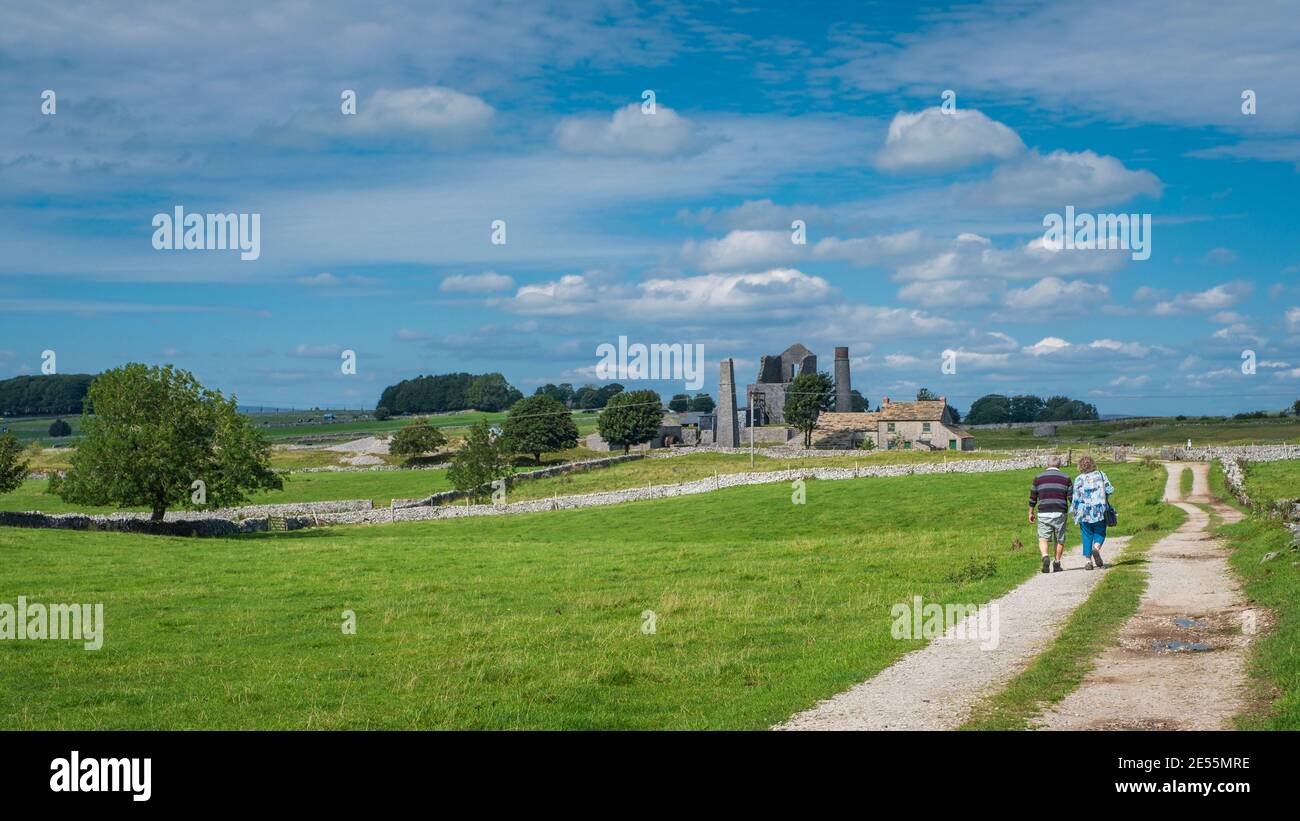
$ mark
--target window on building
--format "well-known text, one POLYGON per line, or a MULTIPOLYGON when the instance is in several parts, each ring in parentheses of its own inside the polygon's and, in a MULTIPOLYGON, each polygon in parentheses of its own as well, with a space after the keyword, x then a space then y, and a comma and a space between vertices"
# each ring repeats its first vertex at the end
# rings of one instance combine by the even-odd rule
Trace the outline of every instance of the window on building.
POLYGON ((891 422, 887 423, 887 432, 895 432, 895 423, 891 422))
POLYGON ((950 439, 947 447, 951 450, 957 450, 958 445, 958 441, 955 439, 950 439))
POLYGON ((931 423, 925 421, 922 428, 923 432, 927 433, 931 433, 931 423))
POLYGON ((911 449, 913 443, 909 440, 904 442, 904 449, 911 449))

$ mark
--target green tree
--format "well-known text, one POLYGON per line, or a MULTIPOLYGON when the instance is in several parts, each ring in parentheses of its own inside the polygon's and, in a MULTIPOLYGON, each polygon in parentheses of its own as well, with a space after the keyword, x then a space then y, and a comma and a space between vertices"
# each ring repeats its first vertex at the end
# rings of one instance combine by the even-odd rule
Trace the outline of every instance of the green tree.
POLYGON ((532 454, 536 463, 540 464, 541 454, 576 447, 578 435, 577 428, 568 409, 559 401, 546 394, 536 394, 517 402, 512 406, 502 428, 504 446, 514 452, 532 454))
POLYGON ((71 435, 72 431, 71 424, 60 418, 52 422, 48 429, 48 435, 53 438, 59 438, 71 435))
POLYGON ((966 423, 972 425, 1005 423, 1010 421, 1010 399, 1004 395, 990 394, 975 400, 971 407, 966 415, 966 423))
POLYGON ((1047 408, 1046 403, 1040 397, 1032 395, 1019 395, 1011 398, 1009 405, 1009 422, 1020 423, 1038 421, 1047 408))
POLYGON ((711 413, 716 407, 716 403, 709 393, 698 393, 691 401, 689 410, 694 412, 711 413))
POLYGON ((401 428, 394 434, 389 444, 389 453, 409 462, 424 455, 435 453, 446 444, 447 439, 441 430, 432 426, 427 418, 420 418, 401 428))
POLYGON ((786 423, 803 432, 804 447, 811 447, 811 434, 816 425, 820 413, 833 407, 835 395, 834 384, 827 372, 799 374, 790 384, 787 390, 783 413, 786 423))
POLYGON ((631 446, 649 442, 657 435, 662 424, 663 414, 659 395, 651 389, 617 393, 610 398, 597 420, 597 428, 601 437, 612 446, 621 446, 627 454, 631 446))
POLYGON ((386 407, 381 405, 376 408, 373 415, 375 420, 380 421, 384 421, 392 417, 391 411, 386 407))
POLYGON ((282 478, 269 468, 270 447, 256 428, 237 409, 237 399, 205 388, 188 372, 169 365, 160 367, 134 363, 100 374, 90 386, 81 425, 84 436, 71 461, 71 467, 60 488, 60 495, 67 502, 101 505, 149 506, 153 522, 162 520, 168 507, 206 505, 220 507, 243 503, 249 490, 282 489, 282 478), (203 496, 195 500, 195 481, 202 481, 203 496))
POLYGON ((0 493, 10 492, 20 487, 26 476, 29 464, 27 460, 23 459, 23 448, 18 439, 11 433, 0 434, 0 493))
POLYGON ((492 491, 492 482, 508 477, 512 471, 507 452, 500 437, 493 437, 485 418, 470 428, 464 443, 453 457, 451 466, 448 471, 448 478, 456 489, 467 494, 476 501, 492 491))
POLYGON ((675 412, 687 412, 690 408, 691 399, 689 395, 683 393, 674 395, 668 404, 668 410, 675 412))
POLYGON ((923 386, 916 394, 916 401, 937 401, 940 397, 929 389, 923 386))
POLYGON ((851 390, 850 394, 851 408, 851 412, 866 412, 870 409, 868 401, 858 390, 851 390))

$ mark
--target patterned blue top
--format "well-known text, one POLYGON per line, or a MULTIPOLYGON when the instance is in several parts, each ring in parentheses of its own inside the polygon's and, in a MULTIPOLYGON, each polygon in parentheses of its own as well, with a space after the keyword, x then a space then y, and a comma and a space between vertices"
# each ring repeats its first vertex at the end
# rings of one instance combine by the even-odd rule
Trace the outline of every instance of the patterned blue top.
POLYGON ((1090 524, 1104 521, 1108 495, 1113 494, 1114 489, 1106 475, 1098 469, 1088 473, 1080 474, 1074 481, 1071 501, 1075 523, 1085 522, 1090 524))

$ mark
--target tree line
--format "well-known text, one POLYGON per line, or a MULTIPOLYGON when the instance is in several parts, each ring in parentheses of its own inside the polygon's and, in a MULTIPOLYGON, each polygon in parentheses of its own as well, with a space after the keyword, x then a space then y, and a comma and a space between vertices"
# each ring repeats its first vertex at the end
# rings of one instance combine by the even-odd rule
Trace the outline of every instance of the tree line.
POLYGON ((37 376, 19 376, 0 381, 0 416, 23 416, 69 414, 80 414, 90 385, 95 376, 88 374, 52 374, 37 376))
POLYGON ((439 413, 472 410, 494 412, 507 409, 524 396, 522 392, 510 385, 501 373, 492 373, 477 375, 466 373, 420 376, 386 387, 381 394, 376 410, 380 415, 395 414, 439 413))
POLYGON ((1052 396, 1045 399, 1032 395, 1009 396, 998 394, 990 394, 977 399, 964 418, 969 425, 1089 420, 1099 419, 1096 405, 1062 396, 1052 396))

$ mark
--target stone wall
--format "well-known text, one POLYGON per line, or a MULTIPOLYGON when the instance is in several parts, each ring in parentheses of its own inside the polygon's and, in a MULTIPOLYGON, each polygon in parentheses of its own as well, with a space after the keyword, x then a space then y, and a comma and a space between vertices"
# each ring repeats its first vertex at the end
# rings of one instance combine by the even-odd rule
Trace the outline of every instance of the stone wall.
POLYGON ((630 502, 701 494, 733 487, 789 482, 796 479, 834 481, 859 478, 962 473, 984 473, 1026 469, 1042 466, 1041 456, 1027 458, 990 460, 966 460, 943 463, 904 464, 862 468, 802 468, 780 471, 722 474, 710 478, 679 484, 659 485, 494 505, 490 504, 459 506, 419 506, 323 515, 319 517, 320 524, 378 524, 390 522, 430 520, 474 516, 489 516, 606 506, 630 502))
MULTIPOLYGON (((612 457, 568 463, 515 474, 508 478, 507 487, 515 482, 546 478, 569 473, 601 468, 625 462, 646 458, 646 453, 632 453, 612 457)), ((466 498, 468 494, 459 490, 442 491, 417 500, 393 500, 392 507, 398 509, 439 505, 466 498)))
MULTIPOLYGON (((129 514, 88 515, 84 514, 56 514, 0 512, 0 526, 124 532, 157 535, 213 537, 267 531, 268 522, 266 518, 248 518, 239 521, 216 517, 158 522, 150 522, 148 518, 129 514)), ((292 530, 310 526, 316 522, 314 517, 284 516, 287 529, 292 530)), ((348 515, 337 513, 328 515, 348 515)))

